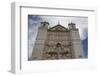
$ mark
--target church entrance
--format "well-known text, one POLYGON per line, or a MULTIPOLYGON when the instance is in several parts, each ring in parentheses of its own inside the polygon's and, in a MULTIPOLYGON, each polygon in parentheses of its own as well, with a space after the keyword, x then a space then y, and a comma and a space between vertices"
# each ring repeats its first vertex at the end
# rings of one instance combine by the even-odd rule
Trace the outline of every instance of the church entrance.
POLYGON ((44 53, 44 58, 49 59, 62 59, 71 58, 71 54, 70 49, 63 47, 64 46, 60 43, 55 43, 57 44, 53 47, 51 46, 47 47, 47 48, 44 53))

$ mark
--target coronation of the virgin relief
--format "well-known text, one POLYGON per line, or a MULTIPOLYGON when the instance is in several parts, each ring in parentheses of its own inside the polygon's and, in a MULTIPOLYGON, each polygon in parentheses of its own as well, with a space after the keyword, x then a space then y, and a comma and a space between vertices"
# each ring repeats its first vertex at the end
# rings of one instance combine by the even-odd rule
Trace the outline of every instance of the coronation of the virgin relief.
POLYGON ((41 22, 41 26, 38 29, 38 31, 34 47, 33 48, 32 56, 32 60, 47 60, 62 59, 71 59, 84 58, 84 55, 82 45, 79 34, 79 29, 77 28, 76 27, 75 23, 69 23, 67 28, 63 26, 59 23, 53 27, 50 28, 49 26, 50 26, 49 22, 43 21, 45 22, 41 22))

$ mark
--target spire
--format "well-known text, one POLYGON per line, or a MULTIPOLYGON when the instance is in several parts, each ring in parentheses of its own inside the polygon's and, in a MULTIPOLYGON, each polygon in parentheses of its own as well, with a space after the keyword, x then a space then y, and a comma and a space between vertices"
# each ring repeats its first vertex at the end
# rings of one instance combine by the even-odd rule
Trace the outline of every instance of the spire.
POLYGON ((60 25, 60 22, 58 20, 58 25, 60 25))
POLYGON ((57 25, 61 25, 59 20, 57 25))

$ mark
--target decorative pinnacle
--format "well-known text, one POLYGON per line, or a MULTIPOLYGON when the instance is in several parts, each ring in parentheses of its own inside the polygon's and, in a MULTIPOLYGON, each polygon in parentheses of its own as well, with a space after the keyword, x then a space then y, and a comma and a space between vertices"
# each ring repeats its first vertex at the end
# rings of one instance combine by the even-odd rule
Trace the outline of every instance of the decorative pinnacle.
POLYGON ((58 23, 59 24, 60 24, 59 20, 58 23))
POLYGON ((58 25, 60 25, 60 21, 58 21, 58 25))

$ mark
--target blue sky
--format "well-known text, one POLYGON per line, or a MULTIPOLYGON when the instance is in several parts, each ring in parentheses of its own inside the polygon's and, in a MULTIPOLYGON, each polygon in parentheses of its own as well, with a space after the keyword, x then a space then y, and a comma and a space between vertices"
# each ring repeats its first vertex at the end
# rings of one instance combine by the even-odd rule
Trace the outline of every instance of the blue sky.
POLYGON ((35 15, 28 15, 28 58, 30 58, 32 53, 32 49, 33 49, 36 37, 38 29, 39 25, 40 27, 40 22, 45 21, 49 22, 50 26, 51 27, 52 27, 58 24, 59 21, 61 25, 67 28, 68 24, 68 23, 72 22, 75 23, 77 28, 79 28, 79 31, 80 37, 82 41, 85 58, 86 57, 88 56, 88 18, 86 17, 82 17, 76 16, 78 17, 73 17, 65 16, 67 17, 61 16, 49 16, 35 15))

